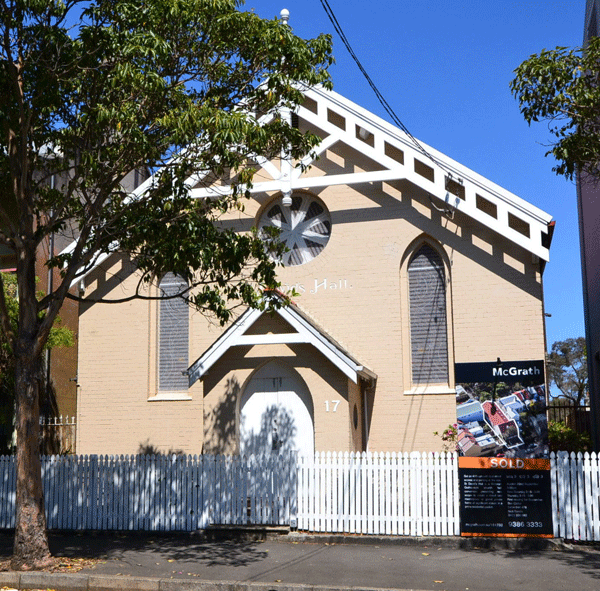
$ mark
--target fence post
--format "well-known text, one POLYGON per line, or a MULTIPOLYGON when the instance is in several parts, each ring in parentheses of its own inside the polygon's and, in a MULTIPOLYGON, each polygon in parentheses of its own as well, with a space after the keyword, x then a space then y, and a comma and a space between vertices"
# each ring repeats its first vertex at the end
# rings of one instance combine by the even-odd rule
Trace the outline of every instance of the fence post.
POLYGON ((291 529, 297 529, 298 525, 298 479, 299 463, 298 452, 296 451, 292 453, 290 464, 289 501, 289 521, 291 529))
POLYGON ((598 484, 599 472, 598 454, 595 452, 590 453, 590 464, 592 489, 591 494, 591 503, 593 514, 593 521, 592 540, 596 541, 600 540, 600 520, 599 509, 600 493, 598 484))

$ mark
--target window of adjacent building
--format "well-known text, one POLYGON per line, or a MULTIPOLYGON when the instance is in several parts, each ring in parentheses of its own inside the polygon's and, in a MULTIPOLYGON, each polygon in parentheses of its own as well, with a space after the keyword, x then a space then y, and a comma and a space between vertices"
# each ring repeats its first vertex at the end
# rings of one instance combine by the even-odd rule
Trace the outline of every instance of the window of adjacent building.
POLYGON ((598 31, 597 16, 596 6, 594 4, 590 18, 586 37, 586 41, 593 37, 598 35, 598 31))
POLYGON ((445 271, 443 262, 439 253, 426 243, 416 251, 408 265, 410 333, 412 384, 439 384, 448 382, 448 344, 445 271))
POLYGON ((168 297, 184 293, 187 287, 187 282, 182 278, 172 273, 166 273, 159 284, 159 293, 163 299, 159 299, 158 364, 158 391, 177 391, 188 390, 188 378, 187 374, 189 345, 189 305, 183 297, 168 297))

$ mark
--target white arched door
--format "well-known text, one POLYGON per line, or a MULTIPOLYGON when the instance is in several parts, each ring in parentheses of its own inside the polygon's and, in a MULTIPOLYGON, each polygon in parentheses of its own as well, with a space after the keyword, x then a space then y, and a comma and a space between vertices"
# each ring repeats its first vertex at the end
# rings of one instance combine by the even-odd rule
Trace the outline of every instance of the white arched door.
POLYGON ((299 455, 314 455, 314 439, 313 408, 311 396, 302 380, 288 369, 274 362, 270 362, 257 371, 250 380, 243 394, 240 407, 240 451, 242 455, 298 452, 299 455))

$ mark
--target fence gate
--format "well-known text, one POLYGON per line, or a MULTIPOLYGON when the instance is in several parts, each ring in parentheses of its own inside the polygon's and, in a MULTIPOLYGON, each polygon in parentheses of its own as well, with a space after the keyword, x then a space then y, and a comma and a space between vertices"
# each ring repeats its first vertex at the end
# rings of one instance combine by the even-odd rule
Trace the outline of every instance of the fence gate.
POLYGON ((297 459, 295 454, 252 456, 247 458, 238 456, 215 456, 214 471, 209 472, 205 487, 209 486, 210 496, 214 501, 209 514, 209 524, 230 525, 295 525, 297 521, 297 459))

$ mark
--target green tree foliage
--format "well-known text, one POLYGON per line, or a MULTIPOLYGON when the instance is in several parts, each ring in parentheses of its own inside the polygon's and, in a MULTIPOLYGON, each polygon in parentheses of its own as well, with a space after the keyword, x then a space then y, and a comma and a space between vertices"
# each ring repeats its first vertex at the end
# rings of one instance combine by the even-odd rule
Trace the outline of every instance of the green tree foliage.
POLYGON ((303 100, 302 87, 318 84, 330 85, 327 67, 332 63, 330 38, 324 35, 307 41, 295 37, 289 27, 275 20, 264 20, 250 12, 241 12, 238 0, 4 0, 0 13, 0 240, 16 253, 19 306, 17 327, 10 322, 5 284, 0 279, 0 323, 15 356, 17 455, 17 520, 12 566, 33 568, 49 561, 37 441, 38 387, 42 355, 59 309, 72 284, 94 262, 99 253, 116 252, 134 259, 145 282, 169 270, 187 279, 191 288, 186 297, 202 312, 214 314, 221 322, 229 321, 232 302, 260 306, 262 289, 277 287, 273 263, 256 232, 237 234, 218 222, 223 213, 242 206, 244 187, 252 182, 254 156, 299 158, 309 152, 318 139, 295 128, 283 114, 303 100), (61 268, 61 279, 51 292, 38 301, 35 286, 35 259, 40 246, 53 233, 70 233, 78 239, 73 250, 49 260, 49 266, 61 268), (192 175, 207 186, 220 177, 233 178, 232 194, 204 200, 193 199, 186 181, 192 175), (133 170, 156 171, 155 179, 133 194, 123 190, 123 179, 133 170))
MULTIPOLYGON (((3 331, 0 334, 0 453, 6 453, 9 449, 13 430, 14 408, 14 359, 9 341, 3 331)), ((4 284, 5 282, 7 310, 13 326, 16 322, 18 312, 18 308, 16 296, 16 281, 11 282, 5 273, 4 284)))
POLYGON ((546 155, 552 155, 557 161, 554 171, 571 179, 578 170, 587 172, 597 178, 600 161, 600 121, 598 117, 600 110, 600 38, 592 38, 585 48, 571 49, 560 47, 533 55, 515 70, 516 75, 511 84, 511 90, 519 102, 521 112, 527 122, 547 121, 551 133, 555 139, 546 155))
POLYGON ((549 378, 553 384, 557 387, 561 394, 560 398, 565 399, 568 403, 578 406, 584 402, 588 394, 588 372, 585 337, 571 338, 553 343, 551 350, 547 358, 547 366, 549 378))
MULTIPOLYGON (((4 333, 0 333, 0 454, 10 453, 12 449, 12 437, 14 429, 15 394, 15 367, 14 358, 10 344, 4 333)), ((18 313, 17 286, 15 274, 2 273, 6 296, 7 310, 13 330, 17 331, 18 313)), ((61 325, 58 317, 51 329, 45 349, 50 349, 61 347, 70 347, 74 345, 74 335, 69 328, 61 325)), ((49 392, 46 387, 40 389, 40 396, 49 392)), ((40 291, 37 298, 44 297, 40 291)), ((40 404, 44 403, 40 399, 40 404)))
POLYGON ((556 421, 548 421, 548 438, 551 451, 584 452, 592 450, 591 438, 589 433, 580 433, 568 426, 564 422, 556 421))

